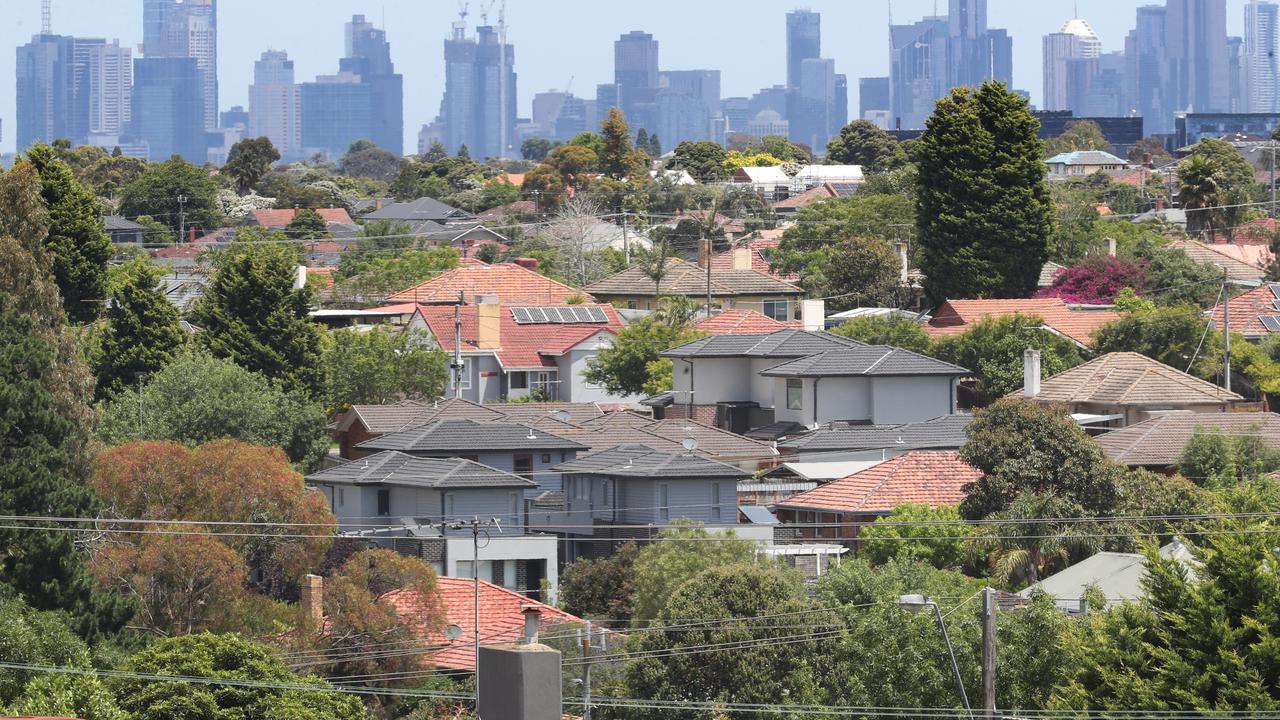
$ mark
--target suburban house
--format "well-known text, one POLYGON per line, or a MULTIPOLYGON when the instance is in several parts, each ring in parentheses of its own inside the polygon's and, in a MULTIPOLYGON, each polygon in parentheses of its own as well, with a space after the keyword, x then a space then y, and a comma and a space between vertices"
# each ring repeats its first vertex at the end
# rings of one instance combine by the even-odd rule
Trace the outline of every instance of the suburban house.
POLYGON ((1093 334, 1104 325, 1119 318, 1119 313, 1107 310, 1073 310, 1060 298, 1034 298, 1010 300, 952 300, 945 302, 934 311, 931 318, 923 327, 926 333, 935 338, 961 334, 973 324, 985 319, 1003 317, 1016 314, 1041 317, 1045 328, 1074 342, 1081 347, 1091 347, 1093 334))
POLYGON ((785 198, 791 194, 792 180, 780 166, 767 166, 765 167, 741 167, 735 170, 731 180, 735 185, 744 186, 771 201, 785 198))
POLYGON ((1265 261, 1261 252, 1267 246, 1229 243, 1206 243, 1191 239, 1178 239, 1171 242, 1167 247, 1183 251, 1191 259, 1197 262, 1216 266, 1223 269, 1229 279, 1250 282, 1263 282, 1266 277, 1265 261))
POLYGON ((775 214, 780 220, 784 221, 815 202, 840 196, 831 184, 825 183, 783 199, 773 202, 771 206, 775 214))
MULTIPOLYGON (((596 557, 610 554, 614 540, 646 538, 678 520, 686 520, 712 527, 732 527, 738 524, 736 485, 750 474, 738 467, 688 453, 660 452, 644 445, 623 445, 558 465, 555 469, 564 477, 563 532, 571 539, 568 557, 596 557)), ((771 527, 765 534, 772 540, 771 527)))
POLYGON ((625 445, 643 445, 659 451, 673 453, 688 453, 735 465, 749 473, 772 466, 777 461, 778 453, 770 443, 755 440, 689 419, 654 419, 632 413, 613 413, 582 424, 578 427, 558 428, 555 433, 583 444, 588 449, 577 453, 579 457, 625 445))
POLYGON ((909 503, 934 507, 959 504, 966 495, 966 486, 982 478, 982 472, 965 463, 955 451, 911 451, 802 493, 790 497, 775 506, 775 515, 785 524, 795 525, 800 537, 850 541, 858 539, 860 527, 888 515, 899 505, 909 503))
MULTIPOLYGON (((555 401, 588 402, 602 401, 625 402, 626 398, 613 397, 603 387, 587 383, 584 373, 601 348, 609 347, 623 324, 614 307, 607 305, 570 305, 546 303, 534 306, 502 304, 498 295, 480 295, 475 304, 461 308, 461 397, 478 402, 531 398, 555 401)), ((454 306, 422 305, 409 321, 408 328, 426 331, 437 345, 447 353, 453 353, 458 330, 454 306)), ((450 378, 449 393, 453 394, 454 378, 450 378)))
POLYGON ((696 331, 712 335, 737 334, 766 334, 787 329, 798 329, 801 324, 797 321, 778 321, 754 310, 728 310, 698 321, 693 327, 696 331))
MULTIPOLYGON (((1249 340, 1260 340, 1267 337, 1274 332, 1280 332, 1280 284, 1267 282, 1261 285, 1229 300, 1230 330, 1234 333, 1239 333, 1249 340)), ((1217 330, 1221 331, 1224 326, 1224 310, 1219 304, 1210 312, 1217 330)))
POLYGON ((161 276, 158 287, 172 305, 180 311, 185 313, 196 299, 202 297, 209 283, 210 278, 208 272, 175 266, 170 271, 161 276))
MULTIPOLYGON (((146 226, 117 215, 108 215, 103 217, 105 229, 112 243, 126 243, 141 244, 147 242, 146 234, 149 230, 146 226)), ((155 238, 151 242, 163 242, 167 239, 155 238)))
POLYGON ((880 425, 863 425, 851 423, 829 423, 809 432, 789 436, 779 444, 780 451, 788 455, 809 456, 821 455, 825 459, 837 457, 847 459, 886 459, 912 450, 958 450, 967 440, 966 431, 974 416, 966 414, 952 414, 920 422, 880 425))
POLYGON ((732 248, 726 252, 714 253, 711 257, 711 266, 713 278, 719 273, 731 270, 749 270, 772 275, 792 284, 800 280, 798 273, 784 274, 774 272, 770 263, 771 256, 781 242, 778 237, 772 238, 747 238, 733 242, 732 248))
MULTIPOLYGON (((292 222, 298 213, 298 209, 255 209, 245 216, 242 224, 246 226, 256 226, 271 230, 283 230, 292 222)), ((344 208, 315 208, 312 210, 323 219, 332 234, 336 237, 346 238, 355 237, 361 228, 350 216, 344 208)))
POLYGON ((339 443, 340 457, 347 459, 358 459, 370 454, 356 448, 359 444, 376 437, 427 424, 438 418, 466 418, 488 421, 505 419, 505 415, 497 409, 487 407, 462 399, 451 398, 437 402, 407 400, 385 405, 354 405, 339 417, 334 427, 334 434, 339 443))
POLYGON ((1130 467, 1140 467, 1156 471, 1172 471, 1176 469, 1187 444, 1196 433, 1220 434, 1229 439, 1253 435, 1268 448, 1280 447, 1280 415, 1273 413, 1198 413, 1181 411, 1160 414, 1138 423, 1098 435, 1095 439, 1109 459, 1130 467))
MULTIPOLYGON (((666 273, 659 286, 638 267, 632 267, 587 286, 585 290, 601 301, 632 309, 656 310, 659 295, 683 295, 706 299, 708 283, 707 269, 678 258, 668 258, 666 273)), ((805 294, 802 289, 768 274, 749 269, 736 269, 717 272, 713 269, 710 275, 712 308, 733 309, 751 309, 778 320, 798 319, 801 300, 805 294)))
POLYGON ((553 280, 517 263, 490 264, 468 264, 442 273, 421 284, 389 296, 388 303, 412 302, 424 305, 456 305, 461 297, 464 304, 474 302, 475 297, 482 295, 495 295, 500 303, 509 306, 529 306, 562 305, 571 299, 591 302, 591 298, 581 291, 553 280))
POLYGON ((1052 178, 1073 177, 1082 177, 1098 172, 1104 172, 1121 170, 1127 166, 1127 161, 1109 153, 1096 150, 1086 150, 1062 153, 1049 158, 1046 162, 1049 169, 1049 174, 1052 178))
POLYGON ((1023 397, 1042 403, 1066 407, 1079 424, 1096 431, 1129 426, 1170 411, 1185 410, 1197 413, 1226 413, 1245 401, 1241 396, 1140 354, 1129 352, 1109 353, 1043 380, 1040 376, 1040 353, 1029 349, 1024 356, 1024 389, 1008 397, 1023 397))
MULTIPOLYGON (((460 630, 455 638, 445 635, 440 628, 417 626, 415 634, 418 641, 429 650, 423 656, 424 663, 439 671, 475 672, 475 626, 476 588, 472 580, 459 577, 438 577, 437 588, 444 617, 440 627, 455 626, 460 630)), ((547 632, 561 626, 581 627, 585 624, 583 620, 551 605, 536 601, 516 590, 482 579, 479 585, 480 625, 480 641, 482 645, 515 643, 525 638, 529 623, 536 623, 536 632, 547 632)), ((401 616, 422 617, 420 592, 411 588, 401 588, 383 595, 380 600, 393 606, 401 616)))
MULTIPOLYGON (((1145 575, 1145 556, 1136 553, 1099 552, 1019 591, 1018 595, 1029 598, 1034 594, 1042 592, 1054 598, 1058 608, 1073 615, 1085 611, 1084 597, 1092 590, 1096 591, 1104 601, 1104 609, 1121 603, 1139 600, 1146 596, 1141 583, 1145 575)), ((1160 555, 1166 559, 1175 559, 1188 566, 1194 559, 1190 549, 1177 539, 1159 549, 1160 555)))
POLYGON ((437 419, 426 424, 380 436, 360 443, 357 448, 366 452, 395 451, 416 457, 463 458, 535 481, 539 487, 528 489, 526 496, 530 499, 541 490, 560 490, 560 475, 549 468, 575 458, 579 452, 587 449, 586 445, 528 425, 505 421, 479 421, 472 419, 437 419))
POLYGON ((432 198, 424 197, 410 201, 385 204, 364 216, 365 220, 388 221, 407 224, 413 233, 424 227, 463 224, 475 222, 475 215, 466 211, 452 207, 432 198))
POLYGON ((661 353, 673 360, 673 390, 664 412, 667 417, 691 417, 741 434, 779 422, 809 426, 836 421, 888 424, 923 421, 956 412, 956 382, 968 370, 894 347, 872 346, 826 332, 785 330, 761 335, 716 335, 705 337, 661 353))
POLYGON ((523 493, 538 486, 532 480, 463 458, 425 458, 388 450, 313 473, 306 478, 307 484, 323 493, 337 519, 340 533, 367 539, 431 563, 441 576, 470 577, 474 571, 475 555, 471 530, 440 527, 444 522, 496 519, 500 527, 487 528, 488 540, 480 549, 480 579, 519 589, 537 588, 546 579, 554 596, 558 583, 558 538, 528 533, 524 530, 523 493))
POLYGON ((864 183, 865 179, 862 166, 856 165, 828 165, 810 164, 802 167, 792 179, 793 185, 793 191, 797 193, 830 184, 837 186, 850 186, 857 187, 864 183))

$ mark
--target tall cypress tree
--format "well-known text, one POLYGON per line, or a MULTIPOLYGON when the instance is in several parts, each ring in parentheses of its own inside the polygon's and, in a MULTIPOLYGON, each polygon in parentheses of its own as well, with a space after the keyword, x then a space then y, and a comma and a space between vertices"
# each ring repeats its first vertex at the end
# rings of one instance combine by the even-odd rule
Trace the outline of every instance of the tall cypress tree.
POLYGON ((96 199, 89 189, 75 180, 69 167, 57 158, 54 149, 44 145, 36 145, 28 150, 26 160, 38 170, 43 200, 48 210, 48 233, 44 242, 50 256, 54 276, 67 314, 75 322, 86 322, 98 316, 105 294, 106 266, 113 253, 111 242, 105 231, 96 199))
POLYGON ((1025 297, 1034 291, 1041 267, 1048 258, 1048 242, 1054 219, 1043 163, 1043 143, 1037 136, 1039 125, 1025 100, 998 83, 986 82, 979 89, 959 88, 938 103, 919 142, 917 226, 926 290, 934 302, 962 298, 1025 297))
POLYGON ((154 373, 172 361, 186 338, 180 324, 180 314, 158 287, 160 279, 158 271, 144 260, 130 264, 126 278, 113 293, 106 314, 107 324, 102 336, 99 358, 96 364, 97 392, 99 399, 113 395, 134 382, 138 373, 154 373))
MULTIPOLYGON (((65 331, 66 316, 52 274, 53 261, 43 247, 48 216, 40 197, 40 180, 32 163, 22 163, 0 178, 0 314, 0 514, 23 516, 88 517, 94 510, 93 498, 84 481, 90 470, 89 434, 92 418, 87 402, 92 391, 92 380, 73 335, 65 331)), ((0 527, 0 585, 20 595, 36 609, 69 611, 77 631, 88 638, 116 628, 126 619, 117 597, 94 593, 75 544, 75 533, 26 531, 0 527)))

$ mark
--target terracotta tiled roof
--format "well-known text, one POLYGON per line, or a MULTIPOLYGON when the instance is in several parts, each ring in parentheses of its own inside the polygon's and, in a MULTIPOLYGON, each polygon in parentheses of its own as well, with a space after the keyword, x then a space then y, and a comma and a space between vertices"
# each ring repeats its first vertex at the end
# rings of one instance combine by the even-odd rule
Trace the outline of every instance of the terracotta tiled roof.
POLYGON ((714 335, 731 334, 755 334, 770 333, 781 330, 800 327, 800 323, 794 321, 786 322, 777 321, 753 310, 729 310, 709 318, 702 320, 695 325, 696 330, 714 335))
POLYGON ((1208 244, 1192 240, 1174 240, 1169 247, 1182 250, 1189 258, 1197 262, 1209 264, 1224 268, 1229 278, 1241 280, 1259 280, 1265 276, 1265 272, 1259 264, 1243 259, 1243 253, 1234 249, 1242 246, 1230 244, 1208 244))
POLYGON ((1131 466, 1158 467, 1171 467, 1177 465, 1188 442, 1197 431, 1209 433, 1218 432, 1233 436, 1254 432, 1267 447, 1280 447, 1280 415, 1272 413, 1215 413, 1171 412, 1136 424, 1099 435, 1095 439, 1109 458, 1119 463, 1131 466))
MULTIPOLYGON (((1085 403, 1113 406, 1134 406, 1153 405, 1173 408, 1197 405, 1220 405, 1243 401, 1241 396, 1137 353, 1115 352, 1103 355, 1079 366, 1064 371, 1042 381, 1040 394, 1035 399, 1041 402, 1070 404, 1085 403)), ((1012 393, 1008 397, 1022 397, 1020 390, 1012 393)))
MULTIPOLYGON (((291 208, 287 209, 254 209, 251 214, 254 219, 254 224, 271 229, 278 229, 286 227, 294 218, 298 210, 291 208)), ((329 224, 352 225, 356 224, 344 208, 314 208, 315 212, 329 224)))
MULTIPOLYGON (((1234 298, 1229 301, 1231 332, 1237 332, 1250 339, 1264 338, 1274 331, 1266 326, 1269 322, 1280 333, 1280 283, 1266 283, 1234 298)), ((1224 324, 1224 314, 1222 306, 1218 304, 1211 313, 1216 329, 1222 330, 1224 324)))
POLYGON ((476 295, 494 294, 506 306, 541 306, 562 304, 571 297, 580 297, 590 302, 592 298, 584 292, 558 282, 512 262, 492 265, 464 266, 447 271, 419 285, 391 295, 388 300, 392 302, 417 302, 421 304, 454 304, 462 291, 465 303, 473 303, 476 295))
POLYGON ((534 201, 520 200, 491 208, 476 215, 477 220, 484 223, 491 223, 501 221, 513 215, 532 214, 538 210, 534 201))
MULTIPOLYGON (((475 587, 473 580, 464 578, 438 577, 437 582, 445 625, 456 625, 463 630, 457 640, 451 640, 433 628, 418 627, 416 632, 426 645, 444 647, 426 657, 426 661, 438 668, 474 671, 475 587)), ((524 632, 524 609, 532 607, 539 610, 539 631, 544 632, 557 625, 568 623, 581 624, 582 619, 549 605, 544 604, 513 591, 482 580, 479 584, 479 633, 481 645, 519 642, 524 632)), ((421 602, 417 590, 401 589, 387 593, 380 599, 395 608, 398 614, 412 616, 420 614, 421 602)))
MULTIPOLYGON (((718 272, 712 268, 712 297, 747 295, 803 295, 803 290, 774 276, 753 270, 722 270, 718 272)), ((632 267, 588 286, 585 290, 602 297, 611 295, 632 296, 653 296, 657 290, 655 284, 639 267, 632 267)), ((668 258, 668 272, 661 282, 662 293, 706 296, 706 270, 692 263, 676 258, 668 258)))
POLYGON ((1071 310, 1061 298, 1037 298, 1031 299, 953 300, 944 303, 935 311, 931 320, 922 328, 933 337, 960 334, 967 330, 968 325, 989 317, 1000 317, 1017 313, 1042 317, 1045 325, 1083 345, 1091 345, 1093 333, 1103 325, 1118 318, 1119 314, 1108 311, 1093 311, 1071 310))
MULTIPOLYGON (((461 314, 463 353, 493 352, 503 367, 510 369, 548 367, 556 367, 555 357, 602 331, 615 334, 622 329, 623 324, 615 309, 608 305, 579 305, 562 307, 587 308, 599 308, 607 320, 602 323, 565 324, 520 324, 514 318, 511 306, 504 305, 499 308, 499 348, 494 350, 481 350, 476 344, 478 332, 478 315, 476 306, 467 306, 461 314)), ((420 316, 438 343, 447 350, 454 347, 455 328, 454 307, 450 305, 420 305, 415 317, 420 316)), ((541 302, 541 308, 561 305, 541 302)))
MULTIPOLYGON (((779 238, 756 238, 735 242, 735 248, 740 249, 746 247, 749 251, 750 269, 757 272, 769 274, 791 283, 799 282, 800 277, 798 273, 783 274, 774 272, 770 264, 769 256, 778 246, 781 242, 779 238)), ((734 249, 729 251, 713 254, 711 260, 713 276, 717 273, 734 269, 734 249)))
POLYGON ((963 462, 955 451, 912 451, 851 475, 789 498, 778 505, 787 508, 829 510, 853 514, 887 514, 902 503, 924 504, 932 507, 957 504, 967 495, 963 487, 982 478, 982 472, 963 462))
POLYGON ((773 203, 772 207, 776 210, 792 210, 806 207, 816 201, 833 197, 837 197, 837 193, 829 184, 825 183, 780 201, 773 203))

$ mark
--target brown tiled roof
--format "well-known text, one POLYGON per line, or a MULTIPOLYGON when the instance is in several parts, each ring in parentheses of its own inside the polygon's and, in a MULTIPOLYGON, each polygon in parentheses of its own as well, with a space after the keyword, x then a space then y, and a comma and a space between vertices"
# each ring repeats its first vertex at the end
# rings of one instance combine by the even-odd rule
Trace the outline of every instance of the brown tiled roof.
POLYGON ((1222 433, 1232 437, 1255 432, 1265 445, 1280 448, 1280 415, 1272 413, 1202 413, 1183 411, 1164 414, 1130 426, 1099 435, 1095 439, 1109 458, 1119 463, 1131 466, 1158 467, 1169 467, 1177 465, 1188 442, 1197 431, 1222 433))
POLYGON ((371 433, 382 434, 420 426, 437 419, 499 420, 505 418, 504 413, 464 399, 451 398, 436 403, 408 400, 386 405, 356 405, 346 412, 338 423, 338 431, 346 431, 358 420, 371 433))
POLYGON ((1092 342, 1092 336, 1100 327, 1118 318, 1119 314, 1111 311, 1071 310, 1061 298, 1034 298, 1028 299, 955 300, 946 301, 935 311, 931 320, 922 328, 929 334, 936 337, 961 334, 968 329, 968 325, 990 317, 998 317, 1016 314, 1040 316, 1046 326, 1082 345, 1089 346, 1092 342))
MULTIPOLYGON (((712 268, 712 297, 746 295, 803 295, 803 290, 768 274, 750 270, 725 270, 717 271, 712 268)), ((636 266, 594 283, 586 288, 588 292, 603 297, 611 295, 632 296, 655 296, 655 283, 636 266)), ((706 296, 706 270, 692 263, 676 258, 668 258, 668 275, 662 279, 661 287, 663 294, 696 295, 706 296)))
POLYGON ((773 203, 772 207, 776 210, 786 210, 803 208, 816 201, 839 196, 830 184, 824 184, 815 187, 777 202, 773 203))
MULTIPOLYGON (((1039 402, 1072 404, 1083 403, 1117 406, 1136 406, 1153 405, 1174 407, 1196 405, 1235 403, 1244 400, 1241 396, 1137 353, 1115 351, 1043 380, 1040 393, 1036 398, 1039 402)), ((1021 389, 1008 397, 1022 397, 1021 389)))
POLYGON ((1182 250, 1189 258, 1197 262, 1214 265, 1225 269, 1228 277, 1232 279, 1243 280, 1261 280, 1265 275, 1265 271, 1259 266, 1242 260, 1234 255, 1230 249, 1224 251, 1225 246, 1207 244, 1192 240, 1176 240, 1170 243, 1169 247, 1182 250))
MULTIPOLYGON (((1237 332, 1250 339, 1263 338, 1272 332, 1264 322, 1262 318, 1276 318, 1268 321, 1280 332, 1280 283, 1265 283, 1230 300, 1230 328, 1233 333, 1237 332)), ((1214 308, 1211 315, 1217 329, 1221 330, 1224 326, 1224 309, 1219 305, 1214 308)))
MULTIPOLYGON (((539 307, 600 308, 606 322, 575 324, 521 324, 514 319, 512 308, 504 305, 499 308, 499 349, 491 350, 504 368, 532 368, 556 366, 555 357, 602 331, 615 334, 622 329, 623 323, 615 308, 609 305, 585 305, 565 306, 558 303, 541 303, 539 307)), ((419 305, 418 314, 442 348, 454 348, 455 326, 455 311, 452 305, 419 305)), ((463 352, 471 353, 481 352, 476 343, 478 332, 478 316, 475 306, 467 306, 461 314, 463 352)))
POLYGON ((492 265, 469 265, 447 271, 421 284, 390 296, 389 302, 417 302, 421 304, 455 304, 461 291, 466 303, 473 303, 476 295, 497 295, 502 304, 513 306, 536 306, 564 304, 569 298, 577 296, 590 301, 590 295, 514 263, 503 263, 492 265))
MULTIPOLYGON (((286 227, 292 222, 298 211, 297 209, 291 208, 287 209, 256 209, 251 213, 257 225, 270 229, 278 229, 286 227)), ((352 225, 356 224, 344 208, 316 208, 312 210, 329 224, 352 225)))
POLYGON ((801 325, 795 321, 783 322, 772 319, 755 310, 728 310, 718 315, 702 320, 695 325, 696 330, 714 335, 735 334, 759 334, 770 333, 790 328, 797 328, 801 325))
MULTIPOLYGON (((759 272, 769 274, 791 283, 798 282, 800 278, 798 273, 783 274, 774 272, 767 256, 778 247, 781 242, 780 238, 766 238, 765 237, 741 240, 734 243, 735 248, 740 249, 746 247, 750 253, 751 269, 759 272)), ((714 279, 716 273, 734 269, 734 249, 727 251, 713 254, 711 258, 711 265, 714 279)))
POLYGON ((829 510, 853 514, 887 514, 902 503, 924 504, 932 507, 957 504, 966 497, 965 486, 982 478, 982 472, 965 463, 955 451, 911 451, 869 468, 786 499, 778 507, 801 509, 829 510))

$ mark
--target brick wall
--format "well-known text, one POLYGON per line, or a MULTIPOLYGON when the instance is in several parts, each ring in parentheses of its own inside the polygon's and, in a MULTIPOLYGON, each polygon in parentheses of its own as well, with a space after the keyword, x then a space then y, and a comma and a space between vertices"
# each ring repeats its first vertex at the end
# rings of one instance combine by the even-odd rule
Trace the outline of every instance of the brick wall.
POLYGON ((690 405, 677 403, 665 409, 665 417, 675 419, 692 419, 698 422, 713 426, 716 426, 717 406, 713 405, 690 405))

